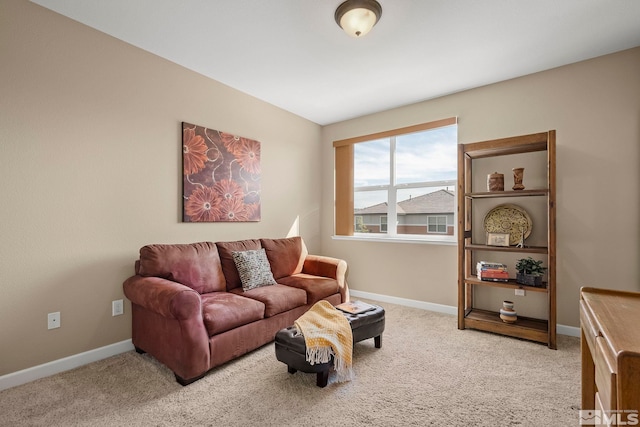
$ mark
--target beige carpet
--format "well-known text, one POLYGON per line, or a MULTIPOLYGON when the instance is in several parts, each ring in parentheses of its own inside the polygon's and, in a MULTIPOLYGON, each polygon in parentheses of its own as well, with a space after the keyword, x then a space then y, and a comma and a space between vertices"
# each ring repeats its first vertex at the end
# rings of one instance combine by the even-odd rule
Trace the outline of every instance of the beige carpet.
POLYGON ((149 357, 128 352, 63 373, 0 392, 0 426, 391 426, 577 426, 580 400, 580 370, 579 339, 559 335, 557 352, 543 345, 471 330, 458 331, 455 316, 441 314, 383 303, 387 313, 382 349, 374 349, 373 339, 357 343, 354 350, 354 381, 346 383, 335 383, 331 374, 328 386, 323 389, 315 387, 315 374, 288 374, 285 365, 275 359, 273 343, 212 371, 205 378, 186 387, 177 385, 171 372, 149 357))

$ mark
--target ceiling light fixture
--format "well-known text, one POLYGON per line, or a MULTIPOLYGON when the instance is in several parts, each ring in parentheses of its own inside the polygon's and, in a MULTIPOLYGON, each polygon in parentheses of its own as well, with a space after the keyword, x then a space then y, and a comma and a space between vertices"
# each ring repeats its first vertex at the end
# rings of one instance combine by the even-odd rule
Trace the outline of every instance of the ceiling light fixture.
POLYGON ((340 5, 336 10, 335 15, 335 19, 338 25, 349 35, 357 38, 366 35, 380 19, 382 12, 382 6, 375 0, 347 0, 340 5))

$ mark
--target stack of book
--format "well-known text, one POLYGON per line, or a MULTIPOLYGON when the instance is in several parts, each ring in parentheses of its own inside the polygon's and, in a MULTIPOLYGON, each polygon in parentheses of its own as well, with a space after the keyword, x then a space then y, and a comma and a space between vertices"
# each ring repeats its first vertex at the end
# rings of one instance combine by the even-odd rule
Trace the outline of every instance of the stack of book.
POLYGON ((506 264, 491 262, 479 261, 476 266, 478 279, 485 281, 507 282, 509 279, 509 277, 506 264))

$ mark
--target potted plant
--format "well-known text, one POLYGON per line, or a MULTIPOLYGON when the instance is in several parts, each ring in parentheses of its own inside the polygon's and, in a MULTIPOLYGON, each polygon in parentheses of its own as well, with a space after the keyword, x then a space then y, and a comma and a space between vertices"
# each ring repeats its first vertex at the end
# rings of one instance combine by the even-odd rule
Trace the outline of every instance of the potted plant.
POLYGON ((530 257, 527 258, 519 259, 516 264, 517 275, 516 276, 516 282, 520 284, 537 287, 543 287, 542 278, 547 268, 542 266, 543 261, 534 259, 530 257))

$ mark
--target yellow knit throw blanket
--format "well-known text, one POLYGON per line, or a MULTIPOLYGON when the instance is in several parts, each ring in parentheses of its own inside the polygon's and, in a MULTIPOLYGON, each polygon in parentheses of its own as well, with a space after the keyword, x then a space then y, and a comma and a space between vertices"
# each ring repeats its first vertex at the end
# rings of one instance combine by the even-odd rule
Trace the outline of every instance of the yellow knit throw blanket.
POLYGON ((337 382, 348 381, 352 379, 352 360, 353 342, 351 326, 344 315, 327 301, 321 300, 315 304, 304 314, 293 323, 304 337, 306 348, 306 359, 311 365, 329 362, 333 356, 337 382))

